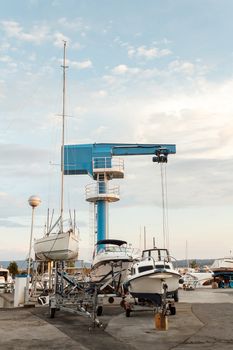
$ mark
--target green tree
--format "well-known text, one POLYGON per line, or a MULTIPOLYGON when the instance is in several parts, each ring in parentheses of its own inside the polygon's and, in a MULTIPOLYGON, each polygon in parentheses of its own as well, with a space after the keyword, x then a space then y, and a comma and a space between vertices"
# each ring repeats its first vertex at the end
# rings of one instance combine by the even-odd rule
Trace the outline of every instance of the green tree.
POLYGON ((18 266, 16 262, 14 261, 10 262, 10 263, 8 267, 8 269, 10 273, 14 278, 16 274, 18 274, 19 270, 18 272, 18 266))
POLYGON ((190 267, 196 269, 194 268, 198 267, 197 261, 195 260, 194 260, 190 262, 190 267))

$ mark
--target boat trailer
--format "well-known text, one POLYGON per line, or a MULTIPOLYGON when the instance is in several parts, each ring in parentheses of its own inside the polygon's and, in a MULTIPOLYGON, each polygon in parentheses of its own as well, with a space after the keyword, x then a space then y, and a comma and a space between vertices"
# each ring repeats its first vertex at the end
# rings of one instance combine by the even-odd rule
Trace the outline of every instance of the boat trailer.
POLYGON ((157 304, 156 304, 151 300, 131 297, 129 293, 124 296, 123 296, 122 300, 120 304, 121 306, 125 311, 125 316, 130 318, 131 312, 140 311, 151 311, 155 314, 159 314, 163 317, 170 315, 174 315, 176 314, 176 310, 175 303, 167 297, 167 286, 164 282, 163 287, 163 294, 161 294, 161 303, 157 304))
POLYGON ((112 282, 114 283, 119 277, 120 272, 110 272, 99 281, 95 282, 82 280, 76 280, 75 276, 71 276, 66 273, 64 269, 64 262, 56 262, 55 273, 55 280, 54 293, 48 296, 49 304, 49 310, 50 318, 54 318, 57 311, 61 310, 89 318, 91 321, 93 327, 103 327, 102 323, 97 317, 102 315, 103 309, 103 300, 106 294, 103 294, 103 290, 112 282))

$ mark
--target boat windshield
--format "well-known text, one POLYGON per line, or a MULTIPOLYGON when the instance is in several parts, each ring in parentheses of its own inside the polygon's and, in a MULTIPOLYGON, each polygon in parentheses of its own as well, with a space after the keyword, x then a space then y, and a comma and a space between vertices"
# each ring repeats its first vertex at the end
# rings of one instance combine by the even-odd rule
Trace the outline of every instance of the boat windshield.
POLYGON ((148 265, 144 266, 140 266, 138 269, 139 274, 141 272, 142 272, 150 270, 153 270, 155 268, 151 265, 148 265))
POLYGON ((0 277, 4 277, 5 281, 7 281, 8 275, 8 271, 0 271, 0 277))
POLYGON ((104 244, 106 245, 101 245, 101 249, 99 245, 99 247, 97 247, 97 251, 98 255, 100 253, 106 252, 121 253, 126 253, 128 252, 128 248, 125 246, 110 245, 104 244))
POLYGON ((157 269, 170 269, 170 266, 166 264, 167 265, 163 264, 158 264, 160 265, 156 264, 155 267, 157 269))
POLYGON ((148 250, 144 250, 143 253, 142 257, 145 258, 151 257, 156 261, 169 261, 169 255, 167 249, 152 249, 148 250))

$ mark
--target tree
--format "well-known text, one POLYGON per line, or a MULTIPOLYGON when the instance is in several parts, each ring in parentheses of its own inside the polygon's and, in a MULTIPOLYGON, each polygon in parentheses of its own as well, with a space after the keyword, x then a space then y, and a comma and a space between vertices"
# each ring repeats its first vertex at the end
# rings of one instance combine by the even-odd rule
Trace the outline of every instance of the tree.
POLYGON ((195 260, 193 260, 192 262, 191 260, 190 267, 194 269, 198 267, 197 261, 195 260))
POLYGON ((17 275, 19 273, 18 268, 18 266, 16 262, 14 261, 10 262, 10 263, 8 267, 8 269, 10 273, 13 277, 14 279, 15 275, 17 275))

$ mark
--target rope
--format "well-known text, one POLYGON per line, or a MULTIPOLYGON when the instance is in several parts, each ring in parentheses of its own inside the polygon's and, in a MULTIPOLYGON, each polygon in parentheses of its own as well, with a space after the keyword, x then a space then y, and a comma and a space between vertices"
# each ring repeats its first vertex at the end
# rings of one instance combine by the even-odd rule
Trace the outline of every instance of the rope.
POLYGON ((164 176, 163 167, 163 163, 160 163, 161 180, 161 186, 162 202, 162 225, 163 241, 163 248, 167 247, 166 246, 166 239, 165 222, 165 203, 164 186, 164 176))
POLYGON ((166 164, 161 162, 160 164, 161 180, 161 184, 162 204, 162 223, 163 243, 163 248, 169 249, 169 235, 168 216, 168 208, 167 189, 167 179, 166 168, 166 164))
POLYGON ((168 210, 168 203, 167 186, 167 170, 166 172, 167 168, 165 164, 165 207, 166 223, 166 230, 167 248, 169 251, 169 246, 170 236, 169 227, 168 210))

